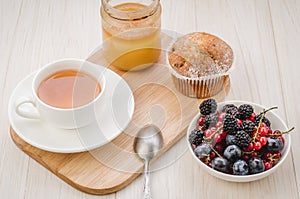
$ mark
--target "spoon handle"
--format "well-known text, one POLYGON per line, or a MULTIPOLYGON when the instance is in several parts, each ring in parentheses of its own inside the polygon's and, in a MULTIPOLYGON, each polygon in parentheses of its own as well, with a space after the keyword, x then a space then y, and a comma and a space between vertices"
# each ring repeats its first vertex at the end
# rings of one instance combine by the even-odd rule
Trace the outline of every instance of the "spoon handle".
POLYGON ((149 164, 149 160, 145 160, 144 173, 145 177, 144 180, 145 178, 144 187, 144 195, 143 199, 151 199, 150 188, 150 177, 149 164))

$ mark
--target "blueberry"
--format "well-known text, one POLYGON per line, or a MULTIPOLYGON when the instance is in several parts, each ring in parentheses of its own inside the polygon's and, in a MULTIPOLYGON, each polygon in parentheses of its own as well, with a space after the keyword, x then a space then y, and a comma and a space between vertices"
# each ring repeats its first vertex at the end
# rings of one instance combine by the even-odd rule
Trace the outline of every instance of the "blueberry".
POLYGON ((229 135, 229 133, 226 137, 226 143, 227 145, 231 145, 235 144, 235 138, 237 138, 233 135, 229 135))
POLYGON ((242 154, 242 152, 240 148, 238 146, 234 145, 230 145, 225 149, 224 153, 224 157, 228 159, 230 162, 234 162, 240 158, 242 154))
POLYGON ((211 147, 207 144, 204 143, 200 145, 194 149, 194 151, 195 155, 199 158, 202 158, 209 155, 211 151, 211 147))
POLYGON ((282 141, 282 140, 275 138, 267 138, 267 144, 266 146, 268 151, 273 152, 278 152, 282 150, 284 146, 284 145, 282 141))
POLYGON ((259 158, 251 158, 248 163, 250 172, 252 174, 260 173, 264 171, 265 169, 265 167, 263 161, 259 158))
POLYGON ((224 172, 228 171, 229 167, 229 163, 227 159, 223 158, 217 157, 213 159, 212 162, 212 168, 219 171, 224 172))
POLYGON ((249 167, 247 163, 243 160, 237 160, 233 165, 232 170, 233 168, 233 174, 236 175, 247 175, 249 171, 249 167))

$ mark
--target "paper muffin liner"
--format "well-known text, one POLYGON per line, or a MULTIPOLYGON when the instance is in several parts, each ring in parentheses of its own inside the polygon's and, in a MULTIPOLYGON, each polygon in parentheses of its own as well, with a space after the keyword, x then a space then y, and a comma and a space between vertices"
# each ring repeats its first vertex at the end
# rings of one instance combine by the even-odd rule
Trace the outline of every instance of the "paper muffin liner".
POLYGON ((218 75, 214 75, 209 77, 191 78, 186 77, 179 74, 173 69, 169 68, 172 78, 174 84, 176 89, 183 94, 189 97, 198 98, 206 98, 211 97, 216 95, 224 88, 226 80, 229 78, 229 74, 218 75))

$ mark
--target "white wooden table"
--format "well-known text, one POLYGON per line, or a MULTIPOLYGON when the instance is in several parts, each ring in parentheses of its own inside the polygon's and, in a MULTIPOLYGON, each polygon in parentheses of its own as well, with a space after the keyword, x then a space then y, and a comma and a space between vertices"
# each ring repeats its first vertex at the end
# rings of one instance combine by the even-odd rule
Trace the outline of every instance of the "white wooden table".
MULTIPOLYGON (((163 11, 162 20, 162 28, 172 30, 183 34, 195 31, 203 31, 218 35, 225 39, 234 48, 236 56, 236 66, 232 73, 232 87, 227 99, 238 99, 252 101, 268 106, 276 105, 280 107, 277 112, 286 122, 291 127, 295 125, 296 129, 292 134, 292 150, 286 161, 279 170, 270 176, 262 180, 250 183, 231 183, 223 181, 211 176, 200 169, 186 149, 184 138, 157 161, 153 166, 160 169, 152 173, 152 185, 153 198, 252 198, 285 198, 290 199, 299 198, 300 168, 300 136, 299 132, 300 96, 300 0, 183 0, 162 0, 163 11)), ((110 195, 98 196, 89 195, 76 190, 64 182, 26 155, 14 145, 9 134, 9 123, 7 113, 8 100, 11 93, 17 83, 30 73, 49 62, 57 59, 69 57, 86 58, 92 50, 100 44, 102 38, 99 14, 100 0, 82 0, 0 0, 0 119, 0 198, 63 198, 130 198, 140 198, 144 180, 140 177, 124 189, 110 195)))

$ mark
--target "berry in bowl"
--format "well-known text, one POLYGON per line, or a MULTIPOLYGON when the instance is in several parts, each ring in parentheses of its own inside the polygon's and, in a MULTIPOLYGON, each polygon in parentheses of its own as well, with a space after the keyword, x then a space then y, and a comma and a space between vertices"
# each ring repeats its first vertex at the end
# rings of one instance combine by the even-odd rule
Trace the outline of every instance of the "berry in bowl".
POLYGON ((288 133, 295 128, 288 130, 285 124, 272 110, 278 107, 273 107, 267 109, 260 105, 251 102, 239 101, 230 101, 218 103, 212 98, 202 101, 199 107, 200 111, 193 119, 188 128, 186 140, 187 139, 189 150, 199 165, 212 175, 227 181, 240 182, 249 182, 263 178, 274 172, 284 161, 289 153, 291 142, 290 136, 288 133))

